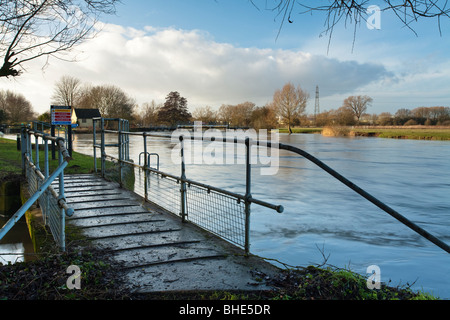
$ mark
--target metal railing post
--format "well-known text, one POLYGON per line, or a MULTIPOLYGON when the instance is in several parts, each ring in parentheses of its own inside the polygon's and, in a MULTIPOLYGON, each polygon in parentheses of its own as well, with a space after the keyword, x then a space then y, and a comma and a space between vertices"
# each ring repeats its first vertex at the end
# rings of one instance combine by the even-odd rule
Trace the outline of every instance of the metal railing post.
POLYGON ((182 222, 186 222, 187 213, 186 211, 187 207, 186 190, 186 185, 185 181, 186 177, 185 172, 185 167, 184 146, 184 139, 183 135, 179 135, 180 145, 181 167, 181 184, 180 188, 181 200, 180 198, 181 204, 181 212, 182 222))
MULTIPOLYGON (((47 134, 45 134, 43 140, 44 138, 44 174, 45 180, 48 179, 49 175, 49 164, 48 145, 48 139, 46 138, 47 134)), ((47 190, 44 192, 48 195, 44 198, 46 199, 46 204, 42 211, 43 215, 44 224, 47 225, 47 219, 49 203, 49 191, 47 190)))
MULTIPOLYGON (((63 171, 62 171, 59 176, 59 195, 60 197, 64 198, 64 175, 63 171)), ((59 149, 58 153, 59 159, 59 164, 60 166, 63 162, 63 156, 61 151, 59 149)))
POLYGON ((25 164, 25 156, 27 145, 26 133, 26 129, 23 125, 21 128, 21 151, 22 169, 22 174, 26 175, 25 174, 26 169, 25 164))
POLYGON ((123 186, 122 177, 122 168, 123 152, 122 139, 123 141, 122 132, 122 122, 120 118, 118 121, 118 148, 119 168, 119 185, 122 189, 123 186))
POLYGON ((145 156, 147 152, 147 144, 146 135, 144 131, 143 135, 144 147, 144 195, 145 201, 148 201, 148 162, 146 156, 145 156))
MULTIPOLYGON (((52 153, 52 160, 55 160, 56 159, 55 155, 56 147, 55 143, 52 139, 51 145, 52 153)), ((56 126, 53 124, 51 124, 51 129, 50 127, 51 132, 51 136, 54 137, 55 137, 55 130, 56 126)))
MULTIPOLYGON (((64 135, 65 145, 66 149, 70 149, 68 147, 68 133, 67 128, 65 131, 63 128, 64 135)), ((59 130, 58 132, 58 138, 59 136, 59 130)), ((70 150, 69 153, 70 155, 70 150)))
MULTIPOLYGON (((36 169, 40 171, 40 168, 39 163, 40 165, 39 156, 39 138, 37 134, 35 132, 35 154, 36 158, 35 163, 36 169)), ((36 179, 36 190, 40 189, 39 188, 39 179, 36 179)), ((36 202, 36 203, 39 208, 39 198, 36 202)), ((37 123, 35 123, 35 126, 37 131, 37 123)))
POLYGON ((30 158, 31 162, 33 162, 32 146, 31 137, 31 133, 27 132, 27 141, 28 143, 27 152, 30 158))
POLYGON ((96 150, 96 119, 93 119, 93 148, 94 166, 94 173, 97 173, 97 167, 96 150))
MULTIPOLYGON (((61 206, 60 211, 60 238, 61 250, 65 252, 65 210, 61 206)), ((65 201, 64 190, 64 171, 62 170, 59 175, 59 194, 58 201, 62 199, 65 201)), ((61 149, 59 147, 58 151, 59 157, 59 166, 63 166, 62 165, 64 161, 63 156, 61 149)))
POLYGON ((251 192, 251 139, 247 137, 245 140, 246 152, 246 182, 245 205, 245 243, 244 248, 245 246, 245 254, 248 255, 250 251, 250 215, 251 197, 252 199, 251 192))
POLYGON ((24 130, 25 144, 24 148, 25 166, 25 175, 28 179, 29 174, 28 169, 29 168, 26 163, 27 163, 27 158, 31 159, 32 158, 30 152, 30 137, 28 133, 28 129, 26 126, 24 130))
POLYGON ((39 143, 38 138, 39 138, 37 134, 35 134, 35 153, 36 159, 35 164, 37 169, 40 170, 39 161, 39 143))
POLYGON ((104 123, 104 119, 102 116, 101 121, 101 175, 104 179, 105 175, 105 159, 106 155, 105 148, 105 142, 104 123))
POLYGON ((127 132, 128 130, 127 125, 127 121, 122 119, 121 120, 120 119, 121 123, 122 132, 120 140, 121 140, 121 145, 122 159, 124 160, 128 160, 128 158, 126 150, 126 140, 127 134, 123 132, 127 132))
MULTIPOLYGON (((128 160, 129 160, 129 134, 127 133, 125 137, 126 141, 125 148, 125 155, 126 153, 125 159, 128 160)), ((129 132, 130 130, 129 122, 130 121, 126 120, 126 131, 129 132)))
POLYGON ((46 138, 47 134, 45 134, 44 141, 44 175, 46 179, 49 175, 49 165, 48 148, 48 141, 46 138))

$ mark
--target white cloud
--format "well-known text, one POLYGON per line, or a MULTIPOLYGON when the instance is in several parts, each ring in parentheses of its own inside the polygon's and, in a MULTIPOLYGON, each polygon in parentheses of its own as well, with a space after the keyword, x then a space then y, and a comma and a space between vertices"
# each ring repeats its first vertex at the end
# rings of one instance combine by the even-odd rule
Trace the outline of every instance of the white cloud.
POLYGON ((340 94, 351 94, 359 88, 372 83, 376 83, 393 76, 382 65, 341 60, 299 51, 250 48, 241 48, 225 43, 215 42, 209 34, 196 30, 187 31, 169 28, 161 29, 150 27, 139 30, 113 25, 105 25, 102 31, 96 38, 85 43, 77 48, 77 62, 68 62, 52 59, 43 73, 40 68, 43 64, 43 60, 30 62, 28 71, 15 80, 0 79, 3 88, 10 88, 25 95, 40 113, 48 109, 55 82, 63 75, 75 76, 84 82, 95 84, 113 84, 120 87, 140 103, 153 100, 161 102, 170 91, 177 91, 188 100, 188 104, 192 109, 201 105, 219 106, 225 103, 235 103, 251 101, 260 106, 270 101, 274 91, 289 81, 309 91, 313 101, 315 86, 320 85, 322 97, 340 94))

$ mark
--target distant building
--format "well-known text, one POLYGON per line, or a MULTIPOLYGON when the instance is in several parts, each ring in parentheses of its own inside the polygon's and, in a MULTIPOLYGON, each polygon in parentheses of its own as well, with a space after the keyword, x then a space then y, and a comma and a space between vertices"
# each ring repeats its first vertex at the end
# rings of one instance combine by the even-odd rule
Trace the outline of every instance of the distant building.
POLYGON ((93 123, 92 118, 101 117, 101 115, 98 109, 74 109, 76 108, 72 109, 72 123, 74 124, 78 124, 78 128, 93 128, 93 123))

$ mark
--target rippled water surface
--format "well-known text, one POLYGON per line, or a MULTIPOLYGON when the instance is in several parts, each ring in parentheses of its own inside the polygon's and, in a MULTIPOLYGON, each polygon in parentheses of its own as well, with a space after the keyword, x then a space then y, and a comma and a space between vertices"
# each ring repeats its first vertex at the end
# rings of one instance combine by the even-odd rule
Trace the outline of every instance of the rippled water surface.
MULTIPOLYGON (((280 151, 280 166, 276 175, 260 175, 258 165, 254 165, 252 179, 252 197, 276 204, 282 204, 286 210, 281 214, 252 204, 251 227, 251 251, 258 255, 279 260, 291 265, 321 264, 326 256, 330 265, 348 268, 364 275, 368 266, 379 265, 381 272, 381 281, 395 285, 413 284, 415 290, 421 289, 450 300, 450 255, 396 220, 302 157, 286 151, 280 151)), ((445 242, 450 244, 450 142, 442 141, 393 140, 377 138, 346 138, 326 137, 316 134, 300 134, 286 135, 280 134, 280 142, 296 146, 315 156, 356 184, 406 217, 445 242)), ((189 164, 186 170, 187 178, 245 194, 245 167, 241 165, 209 165, 189 164)), ((170 144, 167 139, 149 138, 149 152, 157 152, 160 156, 160 170, 180 175, 180 164, 172 159, 174 144, 170 144)), ((92 135, 77 135, 74 142, 74 150, 92 155, 92 135)), ((139 155, 143 150, 142 137, 131 136, 130 156, 135 162, 139 162, 139 155)), ((108 136, 108 141, 118 141, 114 137, 108 136)), ((108 153, 115 153, 112 148, 108 153)))

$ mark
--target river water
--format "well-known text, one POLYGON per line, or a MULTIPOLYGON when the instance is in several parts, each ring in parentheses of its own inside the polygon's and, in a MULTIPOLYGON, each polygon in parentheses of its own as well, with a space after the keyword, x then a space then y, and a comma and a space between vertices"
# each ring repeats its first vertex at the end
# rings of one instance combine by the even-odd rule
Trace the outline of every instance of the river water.
MULTIPOLYGON (((259 162, 252 168, 252 197, 272 203, 283 205, 285 211, 281 213, 253 204, 251 219, 251 252, 266 258, 276 259, 293 266, 304 266, 326 262, 330 265, 349 269, 364 275, 370 265, 377 265, 380 270, 381 281, 393 286, 412 285, 412 289, 430 292, 443 299, 450 299, 450 255, 396 220, 305 159, 290 152, 280 151, 278 172, 274 175, 261 175, 259 162)), ((401 140, 357 137, 352 138, 325 137, 318 134, 280 134, 280 142, 298 147, 318 158, 350 180, 409 219, 445 242, 450 244, 450 141, 438 141, 401 140)), ((186 169, 187 178, 243 194, 245 193, 245 166, 241 164, 228 164, 223 165, 199 163, 194 156, 186 169)), ((178 152, 170 139, 148 138, 148 151, 158 153, 160 157, 160 171, 180 175, 178 152)), ((92 156, 92 134, 78 134, 73 142, 74 150, 92 156)), ((137 164, 143 148, 142 137, 130 136, 130 156, 137 164)), ((28 242, 15 239, 6 247, 4 243, 0 251, 17 252, 19 256, 7 256, 16 262, 28 242)), ((108 144, 117 141, 116 137, 107 135, 108 144)), ((196 155, 187 144, 186 155, 196 155)), ((110 148, 106 153, 116 155, 114 148, 110 148)), ((236 157, 242 159, 243 154, 236 157)))
MULTIPOLYGON (((252 194, 254 198, 284 206, 284 212, 280 213, 252 204, 251 225, 251 252, 266 258, 276 259, 293 266, 304 266, 326 262, 330 265, 348 269, 364 275, 370 265, 379 266, 382 282, 395 286, 412 285, 412 289, 430 292, 443 299, 450 299, 450 255, 413 231, 302 157, 286 151, 281 150, 279 154, 279 169, 275 175, 261 175, 259 162, 252 168, 252 194)), ((374 196, 446 243, 450 243, 450 141, 439 141, 400 140, 360 137, 349 138, 325 137, 319 134, 280 134, 280 142, 298 147, 310 153, 374 196)), ((197 164, 193 158, 186 170, 187 178, 243 194, 245 193, 245 166, 240 164, 217 165, 197 164)), ((173 144, 168 139, 148 138, 148 151, 160 154, 160 171, 180 175, 180 167, 173 144)), ((73 144, 76 151, 92 155, 92 135, 77 135, 73 144)), ((143 138, 131 135, 130 157, 138 164, 143 147, 143 138)), ((106 140, 114 143, 118 139, 108 135, 106 140)), ((114 155, 114 148, 106 151, 114 155)), ((190 155, 192 150, 188 148, 186 154, 190 155)))
MULTIPOLYGON (((259 162, 252 168, 252 197, 272 203, 283 205, 285 211, 281 213, 253 204, 251 218, 251 252, 266 258, 276 259, 293 266, 305 266, 311 264, 322 264, 325 260, 330 265, 351 270, 364 275, 370 265, 376 265, 380 269, 381 281, 393 286, 412 285, 412 289, 430 292, 443 299, 450 299, 450 255, 396 220, 302 157, 286 151, 280 151, 278 172, 274 175, 262 175, 260 170, 262 166, 259 162)), ((298 147, 310 153, 374 196, 446 243, 450 243, 450 141, 438 141, 400 140, 358 137, 351 138, 325 137, 319 134, 280 134, 280 142, 298 147)), ((186 169, 187 178, 239 193, 245 195, 245 165, 225 161, 225 165, 209 164, 199 161, 194 149, 187 144, 185 154, 192 157, 186 169)), ((148 137, 148 151, 158 153, 160 157, 160 171, 180 175, 180 163, 176 146, 168 139, 148 137)), ((92 155, 92 134, 77 134, 73 140, 74 151, 92 155)), ((17 261, 29 241, 14 240, 0 246, 2 252, 16 252, 20 255, 6 257, 17 261)), ((130 156, 137 164, 143 148, 143 137, 130 136, 130 156)), ((118 137, 106 135, 107 143, 115 143, 118 137)), ((108 148, 107 154, 117 155, 115 148, 108 148)), ((238 153, 236 157, 242 160, 243 154, 238 153)))

